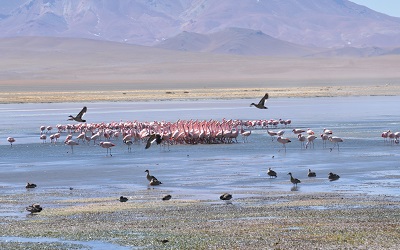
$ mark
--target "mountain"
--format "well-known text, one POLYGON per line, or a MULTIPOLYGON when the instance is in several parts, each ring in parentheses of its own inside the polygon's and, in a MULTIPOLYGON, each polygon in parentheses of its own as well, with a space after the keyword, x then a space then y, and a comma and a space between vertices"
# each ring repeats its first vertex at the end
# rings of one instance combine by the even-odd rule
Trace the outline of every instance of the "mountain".
POLYGON ((397 53, 395 48, 400 47, 400 19, 376 12, 347 0, 193 0, 87 0, 83 1, 69 0, 15 0, 11 1, 0 1, 0 37, 34 36, 83 38, 150 46, 175 50, 247 55, 320 56, 368 56, 397 53), (319 48, 330 48, 324 52, 319 48))
POLYGON ((249 29, 237 28, 227 28, 227 29, 217 32, 209 34, 203 34, 188 32, 183 32, 174 37, 167 39, 156 46, 160 48, 172 50, 187 51, 206 52, 222 54, 252 55, 263 56, 305 56, 313 53, 317 53, 321 51, 321 48, 313 48, 292 43, 277 39, 265 34, 261 31, 257 31, 249 29))

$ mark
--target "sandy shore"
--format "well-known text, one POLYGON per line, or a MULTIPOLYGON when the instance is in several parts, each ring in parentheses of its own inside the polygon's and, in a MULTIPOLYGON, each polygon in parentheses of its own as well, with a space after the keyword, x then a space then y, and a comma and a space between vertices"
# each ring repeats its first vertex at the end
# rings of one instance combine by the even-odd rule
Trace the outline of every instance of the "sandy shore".
MULTIPOLYGON (((63 194, 48 193, 47 196, 59 196, 53 202, 41 205, 45 208, 41 213, 21 219, 10 216, 0 218, 0 229, 3 236, 56 238, 81 242, 97 240, 130 247, 177 249, 396 249, 400 244, 400 219, 399 214, 400 202, 398 198, 382 196, 351 195, 335 193, 315 193, 309 194, 290 192, 271 192, 255 193, 247 198, 235 199, 235 194, 230 205, 218 199, 217 195, 215 200, 187 200, 183 197, 174 197, 168 201, 161 200, 167 191, 152 189, 139 191, 131 194, 127 203, 120 203, 115 196, 111 197, 68 199, 68 193, 63 194)), ((40 243, 0 242, 0 249, 42 249, 46 247, 53 249, 80 249, 77 245, 61 241, 56 243, 44 241, 40 243)), ((23 213, 24 201, 33 199, 35 195, 29 192, 23 195, 3 196, 1 202, 18 209, 23 213)))
POLYGON ((152 89, 130 90, 97 90, 102 88, 101 87, 96 90, 86 91, 49 91, 11 92, 0 92, 0 103, 50 103, 73 102, 103 102, 126 101, 172 100, 220 99, 260 98, 265 92, 269 93, 271 98, 280 97, 326 97, 349 96, 383 96, 400 95, 400 86, 386 84, 388 85, 338 86, 326 86, 326 85, 307 87, 260 88, 207 88, 197 89, 192 86, 186 89, 152 89))

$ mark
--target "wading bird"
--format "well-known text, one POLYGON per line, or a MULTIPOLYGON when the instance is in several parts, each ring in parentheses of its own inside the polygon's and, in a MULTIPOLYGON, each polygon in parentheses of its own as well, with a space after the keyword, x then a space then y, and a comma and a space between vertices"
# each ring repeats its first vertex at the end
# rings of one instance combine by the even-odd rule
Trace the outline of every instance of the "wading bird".
POLYGON ((252 103, 251 102, 250 106, 254 106, 259 109, 267 109, 269 108, 265 107, 265 102, 269 97, 268 93, 267 92, 261 100, 260 100, 258 104, 252 103))
POLYGON ((290 180, 296 187, 298 183, 302 183, 301 182, 299 179, 295 178, 294 179, 291 172, 289 172, 288 175, 290 175, 290 180))
POLYGON ((108 151, 110 151, 110 156, 112 156, 111 152, 111 148, 115 146, 116 145, 110 142, 100 142, 99 144, 102 148, 106 148, 107 150, 107 154, 105 155, 108 155, 108 151))
POLYGON ((71 117, 67 120, 73 120, 79 122, 86 122, 86 120, 83 120, 82 117, 87 111, 87 107, 85 105, 80 112, 79 112, 77 116, 75 116, 75 117, 71 115, 68 117, 71 117))

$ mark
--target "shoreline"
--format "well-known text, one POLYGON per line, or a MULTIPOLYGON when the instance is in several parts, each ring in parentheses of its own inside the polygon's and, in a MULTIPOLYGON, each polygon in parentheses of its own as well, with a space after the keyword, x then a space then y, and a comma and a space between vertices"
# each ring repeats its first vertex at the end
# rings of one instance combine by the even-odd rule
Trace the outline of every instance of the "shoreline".
MULTIPOLYGON (((53 246, 44 239, 61 239, 57 249, 70 249, 71 245, 68 241, 81 242, 98 241, 119 246, 147 248, 152 247, 207 249, 213 248, 220 249, 254 249, 262 245, 267 249, 353 249, 363 247, 371 249, 395 249, 400 243, 399 218, 398 214, 400 203, 398 197, 337 193, 323 193, 263 192, 251 195, 246 198, 235 198, 238 194, 233 194, 232 202, 228 203, 219 200, 217 194, 215 200, 185 200, 185 197, 174 197, 169 201, 162 201, 160 197, 167 191, 154 189, 138 191, 130 194, 128 203, 120 203, 114 196, 93 198, 87 197, 68 199, 66 195, 53 200, 50 204, 41 204, 45 208, 41 213, 22 219, 15 219, 11 217, 0 217, 0 226, 3 238, 44 238, 40 244, 32 240, 19 243, 21 247, 34 247, 53 246)), ((15 249, 15 241, 0 241, 1 249, 15 249)), ((22 209, 23 203, 8 196, 8 205, 22 209)), ((30 199, 28 193, 26 198, 30 199)))
POLYGON ((153 89, 131 90, 109 90, 83 91, 34 91, 28 92, 18 91, 0 92, 0 104, 33 103, 53 103, 76 102, 132 102, 158 100, 186 100, 209 99, 236 99, 259 98, 267 92, 270 94, 270 98, 281 97, 302 97, 306 98, 313 97, 335 97, 358 96, 396 96, 400 95, 400 86, 385 84, 387 85, 347 86, 323 86, 301 87, 263 88, 197 88, 189 87, 185 89, 153 89))

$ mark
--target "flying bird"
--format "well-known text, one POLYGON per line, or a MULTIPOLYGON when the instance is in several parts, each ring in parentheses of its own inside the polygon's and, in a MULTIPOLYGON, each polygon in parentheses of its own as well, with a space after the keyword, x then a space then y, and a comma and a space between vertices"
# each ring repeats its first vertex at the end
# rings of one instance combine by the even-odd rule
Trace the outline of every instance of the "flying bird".
POLYGON ((87 107, 85 105, 80 112, 79 112, 77 116, 75 116, 75 117, 71 115, 68 117, 71 117, 67 120, 73 120, 79 122, 86 122, 86 120, 83 120, 82 117, 87 111, 87 107))
POLYGON ((267 109, 269 108, 265 107, 265 102, 269 97, 268 93, 267 92, 261 100, 260 100, 258 104, 252 103, 251 102, 250 106, 254 106, 259 109, 267 109))
POLYGON ((147 141, 145 148, 146 149, 148 149, 151 145, 152 143, 156 142, 158 146, 160 143, 161 145, 162 139, 161 135, 157 134, 152 134, 147 141))

